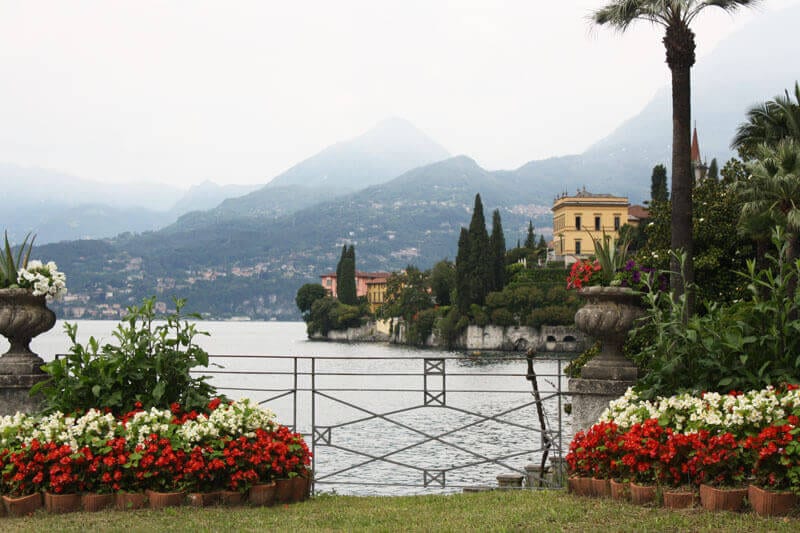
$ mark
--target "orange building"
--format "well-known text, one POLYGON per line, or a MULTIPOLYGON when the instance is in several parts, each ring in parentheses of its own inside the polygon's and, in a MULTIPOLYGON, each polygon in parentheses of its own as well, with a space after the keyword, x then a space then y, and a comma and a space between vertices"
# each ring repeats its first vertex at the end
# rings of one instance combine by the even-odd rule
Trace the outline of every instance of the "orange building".
MULTIPOLYGON (((372 312, 383 303, 385 299, 387 280, 391 274, 384 272, 364 272, 356 271, 356 295, 359 297, 366 296, 370 304, 372 312)), ((338 297, 337 286, 337 276, 335 272, 321 275, 321 284, 329 293, 332 297, 338 297)))

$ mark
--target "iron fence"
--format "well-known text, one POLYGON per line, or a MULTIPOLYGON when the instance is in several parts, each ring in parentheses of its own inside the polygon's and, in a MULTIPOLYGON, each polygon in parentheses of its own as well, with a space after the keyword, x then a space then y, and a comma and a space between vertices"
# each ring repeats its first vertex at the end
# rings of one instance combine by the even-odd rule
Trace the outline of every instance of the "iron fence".
POLYGON ((223 368, 206 371, 220 391, 232 396, 248 396, 276 412, 280 421, 305 435, 313 453, 314 492, 329 491, 357 494, 407 494, 452 491, 493 484, 497 476, 505 473, 524 477, 529 488, 559 487, 562 481, 564 445, 568 442, 570 419, 563 413, 567 386, 560 359, 536 359, 498 356, 406 357, 380 357, 230 356, 212 356, 223 368))

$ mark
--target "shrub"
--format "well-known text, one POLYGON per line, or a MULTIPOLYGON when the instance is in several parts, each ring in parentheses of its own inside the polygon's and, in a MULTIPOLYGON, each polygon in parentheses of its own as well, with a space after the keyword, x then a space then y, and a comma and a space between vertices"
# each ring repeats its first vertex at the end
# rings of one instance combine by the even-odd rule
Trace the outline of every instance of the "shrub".
POLYGON ((77 325, 66 323, 65 329, 72 343, 67 355, 44 365, 43 369, 50 378, 36 385, 31 393, 41 393, 45 403, 44 411, 84 412, 99 405, 118 413, 130 412, 138 405, 148 409, 152 407, 165 408, 176 402, 190 409, 203 408, 216 393, 215 388, 207 382, 207 376, 193 376, 190 372, 198 366, 209 367, 209 355, 195 343, 195 336, 209 334, 198 330, 187 318, 200 319, 196 314, 182 315, 185 300, 175 299, 176 311, 158 319, 165 322, 155 324, 154 297, 146 299, 140 307, 132 306, 113 334, 118 344, 106 344, 101 347, 95 338, 91 336, 86 347, 76 341, 77 325))

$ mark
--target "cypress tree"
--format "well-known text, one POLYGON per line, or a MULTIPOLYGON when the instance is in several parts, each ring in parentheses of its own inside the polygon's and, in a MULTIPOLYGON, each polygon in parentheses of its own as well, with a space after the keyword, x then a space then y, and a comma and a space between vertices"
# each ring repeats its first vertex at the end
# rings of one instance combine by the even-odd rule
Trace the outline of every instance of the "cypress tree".
POLYGON ((345 252, 341 264, 341 277, 338 281, 338 295, 340 302, 349 305, 355 305, 357 302, 357 296, 355 276, 356 276, 355 259, 355 255, 354 246, 351 245, 345 252))
POLYGON ((489 237, 486 227, 480 194, 476 194, 473 214, 468 231, 469 235, 469 248, 471 271, 469 276, 470 304, 484 305, 493 274, 492 259, 489 243, 489 237))
POLYGON ((505 285, 505 269, 506 245, 502 225, 500 213, 498 209, 493 212, 492 231, 490 238, 490 244, 492 264, 492 282, 489 288, 492 291, 501 291, 505 285))
POLYGON ((651 201, 652 203, 669 201, 669 194, 667 188, 667 170, 665 166, 660 164, 653 168, 651 180, 651 201))
POLYGON ((709 166, 707 174, 707 179, 715 181, 719 181, 719 169, 718 164, 716 158, 713 158, 709 166))
POLYGON ((342 264, 346 257, 347 253, 347 246, 346 244, 342 246, 342 250, 339 261, 338 261, 336 269, 336 278, 337 284, 335 297, 338 299, 339 298, 340 290, 339 288, 342 277, 342 264))
POLYGON ((456 303, 460 312, 465 315, 468 313, 470 305, 469 272, 471 271, 470 261, 469 240, 468 229, 462 227, 460 231, 456 261, 456 303))
POLYGON ((536 242, 535 238, 534 227, 530 219, 529 222, 526 239, 525 240, 525 248, 533 250, 536 246, 536 242))

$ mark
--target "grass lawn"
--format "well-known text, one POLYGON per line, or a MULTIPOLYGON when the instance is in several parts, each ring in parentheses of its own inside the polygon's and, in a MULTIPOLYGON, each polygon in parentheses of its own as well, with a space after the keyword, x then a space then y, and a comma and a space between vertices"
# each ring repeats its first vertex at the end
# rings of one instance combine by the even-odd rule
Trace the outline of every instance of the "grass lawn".
POLYGON ((387 497, 358 497, 322 495, 304 503, 267 508, 174 508, 156 511, 105 512, 52 515, 40 512, 32 517, 22 519, 0 518, 0 532, 41 531, 46 532, 79 531, 144 531, 151 532, 174 531, 369 531, 580 531, 798 531, 800 518, 761 518, 752 513, 711 513, 699 510, 677 512, 572 496, 560 491, 531 492, 527 491, 495 492, 441 496, 387 497))

